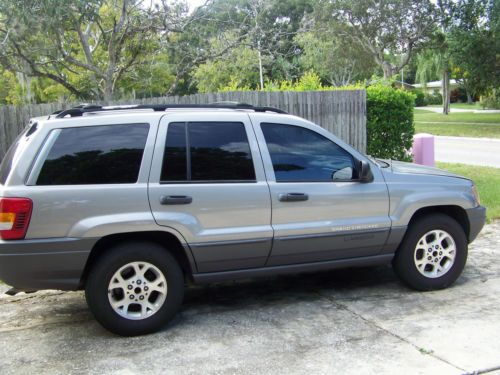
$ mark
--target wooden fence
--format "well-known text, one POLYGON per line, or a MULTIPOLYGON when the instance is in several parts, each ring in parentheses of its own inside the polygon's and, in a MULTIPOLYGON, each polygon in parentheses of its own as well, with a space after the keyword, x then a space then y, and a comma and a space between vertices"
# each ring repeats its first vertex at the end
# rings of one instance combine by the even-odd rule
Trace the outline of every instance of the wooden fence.
MULTIPOLYGON (((234 101, 262 106, 273 106, 284 110, 290 113, 307 119, 325 128, 362 152, 366 151, 366 92, 362 90, 340 90, 336 91, 284 92, 259 92, 255 91, 243 92, 230 92, 211 94, 198 94, 181 97, 177 96, 153 98, 134 100, 125 100, 113 101, 109 105, 128 104, 164 104, 168 103, 191 104, 205 104, 224 101, 234 101)), ((30 118, 46 115, 58 110, 72 107, 76 103, 52 103, 44 104, 17 106, 0 106, 0 159, 3 157, 9 146, 26 125, 30 118)))

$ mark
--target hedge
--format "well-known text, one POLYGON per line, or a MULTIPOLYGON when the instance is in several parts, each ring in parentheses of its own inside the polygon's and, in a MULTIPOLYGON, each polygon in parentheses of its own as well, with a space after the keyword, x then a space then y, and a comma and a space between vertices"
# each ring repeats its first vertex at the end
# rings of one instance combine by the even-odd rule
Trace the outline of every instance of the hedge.
POLYGON ((427 102, 426 97, 423 91, 421 90, 414 90, 413 93, 415 96, 415 107, 427 106, 428 103, 427 102))
POLYGON ((411 155, 409 151, 412 146, 414 132, 413 115, 413 109, 415 101, 415 97, 412 93, 387 86, 377 85, 367 87, 367 154, 381 158, 410 161, 412 160, 411 155))

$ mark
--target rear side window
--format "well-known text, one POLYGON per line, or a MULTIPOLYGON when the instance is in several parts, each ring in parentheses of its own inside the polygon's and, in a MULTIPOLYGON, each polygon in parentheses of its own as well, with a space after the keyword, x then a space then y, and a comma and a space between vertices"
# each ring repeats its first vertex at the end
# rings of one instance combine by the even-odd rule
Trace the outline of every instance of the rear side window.
POLYGON ((71 185, 137 183, 140 166, 149 129, 149 124, 128 124, 126 125, 108 125, 62 129, 54 143, 42 167, 36 183, 38 185, 71 185))
POLYGON ((224 182, 255 181, 255 172, 244 124, 237 122, 192 122, 188 123, 169 123, 161 177, 161 182, 224 182))

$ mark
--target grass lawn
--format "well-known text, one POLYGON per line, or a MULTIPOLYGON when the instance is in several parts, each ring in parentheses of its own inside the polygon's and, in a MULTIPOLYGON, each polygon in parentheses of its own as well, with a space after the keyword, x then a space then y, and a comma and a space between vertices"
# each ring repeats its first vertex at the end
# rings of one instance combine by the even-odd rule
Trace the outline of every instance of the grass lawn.
POLYGON ((434 123, 439 122, 454 122, 477 123, 489 123, 496 124, 500 125, 500 113, 470 113, 466 112, 458 113, 452 113, 445 115, 440 113, 436 113, 424 110, 416 109, 414 113, 414 120, 417 122, 421 121, 434 123))
POLYGON ((445 115, 417 109, 414 114, 415 128, 415 133, 429 133, 434 135, 451 136, 500 138, 500 113, 452 113, 445 115))
POLYGON ((415 122, 415 133, 429 133, 434 135, 449 136, 473 137, 496 138, 500 138, 500 125, 478 125, 460 124, 438 123, 421 123, 415 122))
MULTIPOLYGON (((465 109, 476 110, 481 110, 483 109, 479 102, 476 102, 472 104, 462 103, 452 103, 450 104, 451 108, 465 109)), ((428 107, 442 108, 442 105, 428 105, 428 107)))
POLYGON ((479 193, 482 205, 487 207, 487 215, 488 221, 500 218, 500 168, 474 166, 462 164, 436 162, 437 167, 472 179, 476 183, 479 193))

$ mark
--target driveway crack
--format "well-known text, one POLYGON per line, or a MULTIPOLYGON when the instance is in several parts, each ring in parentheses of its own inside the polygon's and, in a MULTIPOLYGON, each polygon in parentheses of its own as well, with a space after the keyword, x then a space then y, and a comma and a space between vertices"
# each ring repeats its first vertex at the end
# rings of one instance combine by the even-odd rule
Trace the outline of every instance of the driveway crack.
POLYGON ((368 324, 376 329, 380 330, 397 339, 411 346, 420 352, 420 353, 428 355, 461 371, 466 373, 466 370, 454 364, 434 353, 429 351, 422 347, 421 347, 407 339, 387 329, 382 326, 358 313, 351 309, 346 305, 337 301, 331 297, 318 292, 321 297, 325 298, 333 304, 338 308, 346 311, 356 317, 362 320, 368 324))

